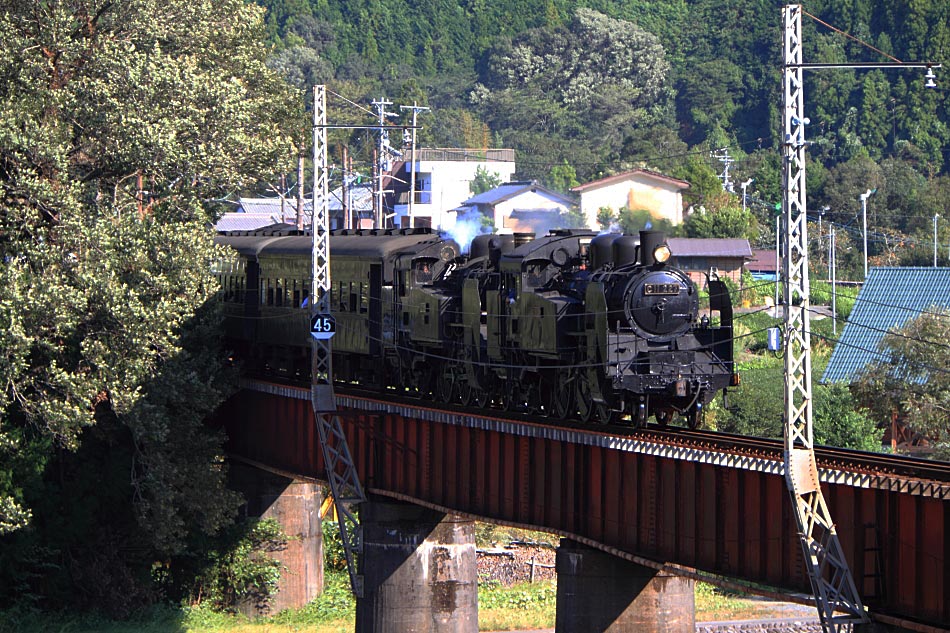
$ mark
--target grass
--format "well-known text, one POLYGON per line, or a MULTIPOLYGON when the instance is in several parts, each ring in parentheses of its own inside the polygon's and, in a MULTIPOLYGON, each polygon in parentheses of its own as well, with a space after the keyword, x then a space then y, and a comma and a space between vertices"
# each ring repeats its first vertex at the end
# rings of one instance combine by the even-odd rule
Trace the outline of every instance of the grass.
POLYGON ((492 583, 480 583, 478 593, 478 620, 480 631, 489 631, 552 628, 555 623, 556 601, 556 584, 552 581, 544 581, 531 584, 526 583, 505 587, 492 583))
MULTIPOLYGON (((321 596, 301 609, 285 611, 273 617, 251 621, 242 616, 217 613, 201 608, 154 607, 128 621, 118 622, 99 617, 12 611, 0 612, 0 633, 30 633, 34 632, 71 633, 336 633, 353 630, 355 623, 355 602, 350 593, 346 573, 327 571, 325 591, 321 596)), ((505 587, 492 583, 481 583, 479 587, 479 631, 517 630, 553 628, 555 624, 556 602, 556 585, 553 580, 505 587)), ((740 620, 784 615, 779 605, 701 583, 696 583, 696 621, 740 620)))

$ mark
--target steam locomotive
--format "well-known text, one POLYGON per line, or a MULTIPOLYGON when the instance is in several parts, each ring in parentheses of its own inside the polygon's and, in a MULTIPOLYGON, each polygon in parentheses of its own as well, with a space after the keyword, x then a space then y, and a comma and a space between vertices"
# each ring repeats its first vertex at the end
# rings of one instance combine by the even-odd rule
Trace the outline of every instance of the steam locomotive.
MULTIPOLYGON (((535 239, 533 234, 482 235, 475 238, 465 256, 456 242, 427 229, 406 229, 333 231, 330 237, 330 305, 337 324, 332 346, 334 375, 336 382, 463 405, 535 413, 557 419, 643 425, 651 416, 664 425, 678 415, 692 428, 716 393, 737 382, 733 362, 731 301, 724 283, 713 274, 708 278, 708 313, 700 310, 700 291, 685 272, 668 265, 670 251, 661 232, 642 230, 638 236, 594 233, 586 230, 556 230, 535 239)), ((296 231, 219 234, 217 242, 231 246, 237 254, 217 266, 225 310, 226 334, 248 372, 309 381, 311 235, 296 231)))

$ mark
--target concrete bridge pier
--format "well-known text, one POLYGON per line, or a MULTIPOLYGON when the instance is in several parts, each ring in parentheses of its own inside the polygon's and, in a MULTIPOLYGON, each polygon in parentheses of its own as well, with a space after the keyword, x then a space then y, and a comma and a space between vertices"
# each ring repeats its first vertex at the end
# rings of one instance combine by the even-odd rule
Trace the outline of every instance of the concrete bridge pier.
POLYGON ((320 509, 323 499, 322 489, 318 483, 284 477, 240 462, 231 461, 229 465, 229 483, 232 488, 243 493, 247 499, 246 513, 250 518, 275 519, 289 538, 284 548, 270 554, 287 568, 281 572, 277 593, 267 605, 249 603, 241 605, 240 610, 249 617, 273 614, 285 609, 302 607, 322 593, 324 584, 323 549, 323 537, 320 509))
POLYGON ((592 633, 694 633, 695 626, 694 584, 692 580, 639 565, 568 539, 562 539, 556 555, 557 591, 556 633, 570 633, 581 631, 592 633))
POLYGON ((362 574, 364 578, 364 597, 357 600, 355 630, 359 633, 477 633, 477 572, 473 521, 411 504, 372 496, 360 509, 360 520, 363 532, 362 574))

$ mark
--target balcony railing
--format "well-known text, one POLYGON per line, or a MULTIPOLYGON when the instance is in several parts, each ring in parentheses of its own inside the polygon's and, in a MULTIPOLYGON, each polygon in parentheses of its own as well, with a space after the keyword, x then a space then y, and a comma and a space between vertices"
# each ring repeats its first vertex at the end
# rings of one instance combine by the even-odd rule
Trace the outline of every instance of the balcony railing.
POLYGON ((435 148, 422 148, 416 150, 416 161, 445 161, 468 162, 515 162, 515 149, 509 149, 435 148))

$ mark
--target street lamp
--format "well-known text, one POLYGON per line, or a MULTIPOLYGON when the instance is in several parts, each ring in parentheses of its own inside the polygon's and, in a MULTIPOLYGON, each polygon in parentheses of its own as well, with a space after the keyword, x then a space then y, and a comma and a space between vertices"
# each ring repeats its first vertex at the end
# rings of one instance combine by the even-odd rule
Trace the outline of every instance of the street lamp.
POLYGON ((741 183, 742 195, 742 207, 744 213, 746 210, 746 191, 747 187, 753 183, 754 179, 751 178, 741 183))
POLYGON ((876 189, 870 189, 859 196, 861 202, 862 208, 863 234, 864 266, 864 277, 866 280, 868 273, 868 253, 867 238, 868 234, 867 221, 867 199, 876 192, 876 189))
POLYGON ((940 216, 936 213, 933 218, 934 242, 934 252, 933 267, 937 268, 937 221, 940 216))

